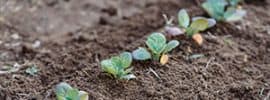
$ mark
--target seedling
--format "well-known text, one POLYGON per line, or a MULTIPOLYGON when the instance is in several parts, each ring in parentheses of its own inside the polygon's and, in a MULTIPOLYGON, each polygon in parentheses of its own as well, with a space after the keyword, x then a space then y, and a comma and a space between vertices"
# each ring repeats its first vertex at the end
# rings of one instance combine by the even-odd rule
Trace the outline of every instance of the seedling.
POLYGON ((37 67, 35 66, 36 65, 32 66, 28 68, 27 68, 25 72, 33 76, 36 75, 36 74, 38 71, 37 67))
POLYGON ((133 58, 137 60, 147 60, 152 58, 152 59, 156 60, 160 60, 161 65, 162 64, 166 64, 168 60, 168 56, 167 53, 171 51, 173 49, 179 45, 179 42, 177 40, 173 40, 168 43, 166 43, 166 39, 164 35, 160 33, 152 33, 147 39, 146 44, 150 50, 151 52, 150 54, 147 50, 147 49, 140 47, 136 50, 132 52, 133 58))
POLYGON ((213 19, 210 19, 202 17, 194 17, 193 16, 192 21, 191 23, 190 18, 186 10, 184 9, 183 9, 179 11, 178 16, 179 27, 185 31, 187 35, 188 36, 192 37, 197 43, 197 44, 201 45, 203 41, 203 39, 201 35, 198 33, 201 31, 203 31, 207 29, 208 28, 213 27, 216 23, 217 22, 213 19))
POLYGON ((214 18, 219 21, 223 21, 232 22, 240 20, 246 15, 246 11, 242 9, 242 7, 237 4, 242 0, 208 0, 202 4, 202 6, 210 16, 214 18))
POLYGON ((104 59, 101 63, 101 66, 103 71, 106 72, 110 74, 115 78, 120 79, 125 79, 127 80, 136 78, 137 77, 133 74, 130 74, 132 70, 132 68, 129 68, 132 62, 132 57, 131 53, 127 52, 125 52, 119 55, 120 56, 115 56, 109 59, 105 60, 104 59))
POLYGON ((88 100, 88 93, 84 91, 80 91, 77 89, 72 87, 68 84, 64 82, 60 83, 56 86, 55 93, 56 91, 56 96, 57 100, 88 100))

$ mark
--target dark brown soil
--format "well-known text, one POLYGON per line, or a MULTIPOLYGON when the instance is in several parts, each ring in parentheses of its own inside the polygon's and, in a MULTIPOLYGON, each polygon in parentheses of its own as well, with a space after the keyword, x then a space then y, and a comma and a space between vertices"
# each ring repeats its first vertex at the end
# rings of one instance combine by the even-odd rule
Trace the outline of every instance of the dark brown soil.
POLYGON ((91 100, 182 100, 184 99, 191 100, 270 100, 270 11, 270 4, 268 0, 255 1, 247 0, 243 7, 249 12, 244 20, 236 23, 219 23, 213 28, 202 33, 205 40, 203 46, 196 46, 190 39, 173 37, 181 41, 181 45, 170 53, 171 58, 168 64, 163 66, 152 62, 133 62, 134 72, 138 79, 127 81, 118 81, 109 77, 101 71, 99 63, 102 59, 106 59, 113 55, 116 55, 124 51, 131 51, 135 49, 139 46, 144 46, 145 37, 152 32, 158 31, 163 28, 164 24, 162 14, 167 14, 174 17, 179 9, 186 8, 192 16, 201 15, 206 15, 204 11, 198 6, 203 0, 121 0, 122 2, 117 2, 117 0, 0 0, 0 67, 10 65, 17 63, 22 66, 19 71, 7 74, 0 74, 0 100, 25 100, 34 99, 41 100, 54 99, 55 95, 53 90, 56 84, 64 81, 80 89, 88 92, 91 100), (25 69, 32 65, 37 65, 39 70, 36 76, 32 76, 25 73, 25 69), (202 58, 189 59, 193 54, 204 54, 202 58), (160 76, 160 79, 148 70, 151 68, 160 76), (41 42, 40 46, 33 46, 37 40, 41 42))

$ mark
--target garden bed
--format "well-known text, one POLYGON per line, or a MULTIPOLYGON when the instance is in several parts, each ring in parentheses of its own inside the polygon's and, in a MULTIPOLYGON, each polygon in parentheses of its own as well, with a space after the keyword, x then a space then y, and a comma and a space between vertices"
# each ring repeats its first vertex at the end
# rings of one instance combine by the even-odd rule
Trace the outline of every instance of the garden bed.
MULTIPOLYGON (((260 3, 247 1, 243 6, 248 13, 244 20, 236 23, 219 23, 214 27, 202 33, 205 40, 202 46, 198 46, 189 39, 185 37, 167 37, 179 40, 182 43, 170 53, 170 59, 167 65, 162 65, 148 61, 146 62, 134 61, 132 67, 137 78, 129 81, 119 81, 107 76, 100 68, 100 61, 125 51, 131 51, 135 49, 139 46, 144 46, 145 38, 152 32, 160 31, 164 26, 164 22, 162 14, 167 14, 170 16, 175 16, 179 9, 185 8, 192 16, 199 15, 203 16, 208 15, 199 7, 200 0, 151 0, 146 2, 142 0, 137 1, 129 0, 120 5, 114 1, 94 0, 82 0, 80 4, 75 0, 48 0, 48 2, 42 2, 36 3, 23 1, 17 2, 12 6, 17 7, 23 4, 23 8, 19 11, 15 12, 7 10, 1 16, 4 20, 0 21, 0 66, 11 65, 18 63, 20 67, 19 71, 0 75, 0 96, 1 100, 38 99, 55 99, 54 89, 56 84, 64 81, 81 90, 88 92, 91 100, 101 99, 110 100, 112 99, 117 100, 150 100, 154 99, 159 100, 171 100, 194 99, 208 100, 219 99, 232 99, 259 100, 264 99, 270 96, 270 7, 270 2, 261 0, 260 3), (28 75, 24 70, 31 65, 36 65, 39 70, 35 76, 28 75), (151 73, 150 68, 158 74, 160 78, 151 73), (203 57, 195 58, 191 58, 199 53, 203 57), (44 13, 39 12, 47 12, 47 17, 43 19, 44 13), (80 11, 86 14, 80 15, 80 11), (94 16, 90 18, 87 14, 94 16), (30 9, 36 9, 31 12, 30 9)), ((10 0, 2 0, 4 5, 10 0)))

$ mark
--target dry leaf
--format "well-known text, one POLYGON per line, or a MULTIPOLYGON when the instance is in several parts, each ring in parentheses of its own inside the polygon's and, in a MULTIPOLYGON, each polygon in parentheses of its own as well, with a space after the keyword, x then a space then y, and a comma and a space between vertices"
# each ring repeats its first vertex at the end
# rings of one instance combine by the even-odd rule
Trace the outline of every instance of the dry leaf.
POLYGON ((160 59, 160 63, 163 65, 167 63, 169 58, 168 55, 162 55, 160 59))
POLYGON ((192 37, 192 38, 198 45, 202 45, 203 41, 203 38, 201 34, 197 33, 198 34, 194 34, 192 37))

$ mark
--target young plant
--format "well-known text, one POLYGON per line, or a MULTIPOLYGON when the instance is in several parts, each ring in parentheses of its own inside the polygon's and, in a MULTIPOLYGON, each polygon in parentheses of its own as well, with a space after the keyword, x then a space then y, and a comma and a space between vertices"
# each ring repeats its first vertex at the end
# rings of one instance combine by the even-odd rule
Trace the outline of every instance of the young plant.
POLYGON ((115 78, 120 79, 125 79, 127 80, 136 78, 137 77, 133 74, 130 74, 132 69, 133 68, 127 68, 131 65, 132 61, 132 57, 131 53, 127 52, 125 52, 123 53, 118 56, 111 57, 110 59, 104 60, 101 62, 101 66, 103 71, 106 72, 110 74, 115 78))
POLYGON ((56 96, 57 100, 88 100, 89 96, 88 98, 88 93, 84 91, 80 91, 77 89, 72 87, 68 84, 64 82, 60 83, 56 86, 55 93, 56 91, 56 96))
POLYGON ((166 43, 166 39, 164 35, 160 33, 152 33, 147 39, 146 44, 150 50, 151 52, 150 54, 147 50, 147 49, 140 47, 134 51, 132 53, 134 59, 139 60, 146 60, 151 59, 151 58, 155 60, 159 60, 161 64, 166 64, 168 60, 168 56, 167 53, 171 51, 173 49, 179 45, 179 42, 177 40, 173 40, 168 43, 166 43))
POLYGON ((208 0, 202 4, 202 6, 211 17, 214 18, 219 21, 223 21, 232 22, 240 20, 246 15, 246 11, 242 9, 242 7, 237 4, 242 0, 208 0))
POLYGON ((30 75, 35 76, 37 74, 38 70, 37 66, 34 65, 30 67, 25 70, 25 72, 29 74, 30 75))
POLYGON ((192 37, 195 42, 200 45, 202 44, 203 40, 202 36, 198 33, 201 31, 203 31, 207 29, 208 28, 213 27, 216 23, 217 22, 213 19, 210 19, 202 17, 194 17, 193 16, 192 21, 191 23, 190 18, 186 10, 184 9, 183 9, 179 11, 178 16, 179 27, 185 31, 187 35, 188 36, 192 37))

